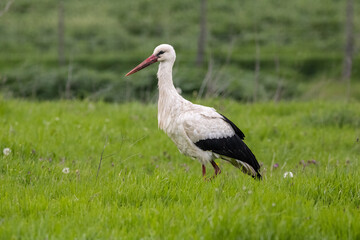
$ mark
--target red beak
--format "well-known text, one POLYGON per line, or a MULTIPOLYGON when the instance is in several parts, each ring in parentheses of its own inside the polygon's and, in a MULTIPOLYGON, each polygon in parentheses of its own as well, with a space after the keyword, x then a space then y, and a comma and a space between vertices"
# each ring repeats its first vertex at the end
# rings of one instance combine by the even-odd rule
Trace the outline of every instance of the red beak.
POLYGON ((133 69, 124 76, 128 76, 139 71, 144 68, 156 62, 157 62, 158 57, 154 55, 152 55, 149 57, 133 69))

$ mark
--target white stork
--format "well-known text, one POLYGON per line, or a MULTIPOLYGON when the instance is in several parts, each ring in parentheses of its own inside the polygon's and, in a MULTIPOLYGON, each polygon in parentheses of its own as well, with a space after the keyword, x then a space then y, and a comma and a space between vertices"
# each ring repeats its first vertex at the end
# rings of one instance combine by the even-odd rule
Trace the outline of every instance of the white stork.
POLYGON ((254 178, 261 179, 259 164, 251 151, 243 141, 245 136, 241 130, 232 122, 224 116, 220 114, 213 108, 194 104, 182 97, 177 91, 173 84, 172 75, 172 70, 176 57, 175 49, 170 45, 166 44, 161 44, 155 48, 153 54, 125 75, 126 77, 156 62, 160 62, 157 74, 158 80, 159 95, 158 104, 158 125, 172 140, 177 146, 180 152, 187 156, 197 159, 202 165, 202 173, 204 177, 206 173, 205 164, 210 162, 215 171, 215 177, 222 172, 214 160, 218 158, 224 159, 254 178))

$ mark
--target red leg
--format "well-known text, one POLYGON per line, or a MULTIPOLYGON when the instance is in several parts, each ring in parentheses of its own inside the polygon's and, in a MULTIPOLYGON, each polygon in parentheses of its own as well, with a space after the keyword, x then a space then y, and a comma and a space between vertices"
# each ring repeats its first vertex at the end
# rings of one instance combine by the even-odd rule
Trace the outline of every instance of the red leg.
POLYGON ((221 169, 219 167, 215 162, 215 161, 212 160, 211 163, 214 168, 215 172, 215 176, 216 176, 221 173, 221 169))
POLYGON ((205 165, 202 165, 202 172, 204 178, 206 174, 206 169, 205 165))

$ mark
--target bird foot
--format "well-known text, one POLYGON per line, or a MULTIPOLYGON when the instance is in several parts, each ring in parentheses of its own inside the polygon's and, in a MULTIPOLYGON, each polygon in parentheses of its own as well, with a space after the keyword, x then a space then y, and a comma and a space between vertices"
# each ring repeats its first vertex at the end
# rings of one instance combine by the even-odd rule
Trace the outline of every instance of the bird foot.
POLYGON ((213 181, 216 177, 218 175, 214 175, 210 177, 204 177, 204 180, 207 182, 213 181))
POLYGON ((221 170, 217 171, 216 171, 214 175, 210 177, 208 177, 204 176, 204 180, 207 181, 211 181, 215 179, 221 172, 221 170))
POLYGON ((209 178, 206 177, 206 170, 205 165, 202 165, 202 170, 203 176, 205 181, 211 181, 221 173, 221 169, 218 166, 214 161, 211 161, 211 163, 214 168, 215 172, 213 176, 209 178))

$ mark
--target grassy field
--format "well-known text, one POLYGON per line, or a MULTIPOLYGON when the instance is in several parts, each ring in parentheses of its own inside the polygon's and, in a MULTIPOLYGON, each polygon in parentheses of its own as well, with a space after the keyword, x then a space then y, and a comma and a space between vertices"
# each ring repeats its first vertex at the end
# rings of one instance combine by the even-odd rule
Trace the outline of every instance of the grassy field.
POLYGON ((202 103, 213 106, 236 123, 246 135, 246 142, 262 164, 264 180, 259 183, 223 161, 217 161, 224 172, 213 181, 204 181, 201 176, 201 167, 199 163, 181 155, 164 133, 157 129, 156 106, 137 103, 115 104, 70 101, 50 102, 32 102, 0 99, 0 239, 360 239, 360 175, 359 171, 360 141, 360 103, 318 102, 273 104, 269 103, 245 104, 227 100, 208 100, 202 103), (293 178, 283 178, 284 173, 290 171, 294 174, 293 178), (6 147, 12 151, 8 155, 2 152, 6 147), (102 163, 98 172, 101 155, 102 163))
MULTIPOLYGON (((177 54, 177 59, 174 70, 174 82, 181 87, 185 95, 192 96, 199 90, 205 78, 209 78, 211 85, 205 88, 204 92, 216 97, 212 91, 217 88, 217 94, 242 101, 248 101, 253 99, 256 60, 260 63, 258 94, 257 99, 263 101, 272 100, 281 86, 281 99, 298 99, 315 100, 307 91, 315 91, 321 95, 329 95, 335 88, 335 95, 349 95, 337 89, 343 88, 344 82, 338 81, 341 77, 345 39, 346 1, 322 0, 302 0, 282 1, 276 0, 208 1, 205 61, 202 67, 194 66, 198 47, 200 1, 186 0, 176 0, 166 2, 159 0, 124 0, 120 1, 112 0, 62 1, 64 5, 64 49, 65 65, 59 66, 58 59, 59 33, 58 29, 59 1, 47 0, 16 0, 0 19, 0 91, 4 96, 46 100, 70 98, 82 99, 86 98, 97 101, 124 102, 136 100, 149 101, 157 90, 154 81, 156 71, 142 71, 136 82, 121 77, 150 54, 159 43, 168 43, 174 46, 177 54)), ((360 67, 359 45, 355 43, 354 59, 351 79, 352 85, 351 97, 360 101, 360 67)), ((356 34, 360 32, 360 8, 354 6, 354 26, 355 42, 359 39, 356 34)), ((0 1, 0 11, 4 9, 10 0, 0 1)))

